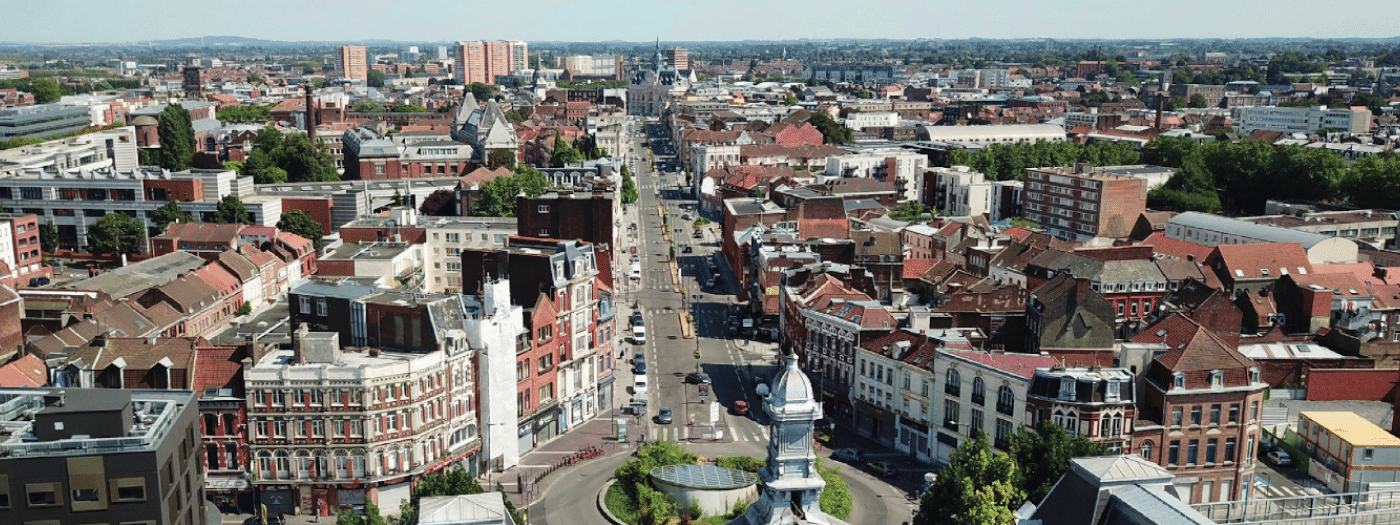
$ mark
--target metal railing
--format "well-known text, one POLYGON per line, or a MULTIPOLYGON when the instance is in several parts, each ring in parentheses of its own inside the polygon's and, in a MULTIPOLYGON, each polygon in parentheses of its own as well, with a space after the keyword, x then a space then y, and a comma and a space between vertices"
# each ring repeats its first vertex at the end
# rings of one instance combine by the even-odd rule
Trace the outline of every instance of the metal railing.
MULTIPOLYGON (((1302 525, 1369 525, 1400 524, 1400 491, 1377 491, 1266 498, 1254 498, 1247 501, 1200 503, 1191 505, 1194 509, 1218 523, 1248 524, 1253 523, 1280 523, 1302 525)), ((1255 484, 1255 490, 1262 488, 1262 484, 1255 484)))

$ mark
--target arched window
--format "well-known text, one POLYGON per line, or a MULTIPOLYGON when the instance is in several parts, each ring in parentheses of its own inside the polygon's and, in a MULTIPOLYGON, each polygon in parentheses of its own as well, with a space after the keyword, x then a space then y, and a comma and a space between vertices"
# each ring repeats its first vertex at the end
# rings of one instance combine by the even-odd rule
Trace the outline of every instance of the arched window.
POLYGON ((973 382, 972 391, 972 403, 983 406, 985 398, 985 383, 981 377, 975 377, 973 382))
POLYGON ((960 396, 960 375, 956 369, 949 368, 946 374, 945 383, 945 393, 954 396, 960 396))
POLYGON ((1141 456, 1145 459, 1152 461, 1152 442, 1148 441, 1143 443, 1141 447, 1141 456))
POLYGON ((1014 399, 1014 394, 1011 388, 1004 385, 999 388, 997 404, 997 411, 1007 415, 1013 415, 1014 399))

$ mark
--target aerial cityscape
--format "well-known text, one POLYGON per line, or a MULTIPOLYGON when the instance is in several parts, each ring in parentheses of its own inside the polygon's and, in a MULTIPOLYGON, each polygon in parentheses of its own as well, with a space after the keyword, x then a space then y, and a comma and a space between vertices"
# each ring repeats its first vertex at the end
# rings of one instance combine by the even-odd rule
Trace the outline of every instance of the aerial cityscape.
MULTIPOLYGON (((1365 3, 1350 23, 1320 22, 1295 14, 1314 5, 1284 1, 1279 14, 1189 0, 1159 14, 1081 6, 850 4, 686 3, 515 6, 425 0, 391 11, 367 2, 248 3, 225 15, 155 0, 138 7, 81 9, 62 27, 21 23, 0 35, 0 523, 32 525, 667 525, 1400 524, 1400 156, 1400 47, 1395 6, 1365 3)), ((44 20, 52 5, 7 7, 7 20, 44 20)))

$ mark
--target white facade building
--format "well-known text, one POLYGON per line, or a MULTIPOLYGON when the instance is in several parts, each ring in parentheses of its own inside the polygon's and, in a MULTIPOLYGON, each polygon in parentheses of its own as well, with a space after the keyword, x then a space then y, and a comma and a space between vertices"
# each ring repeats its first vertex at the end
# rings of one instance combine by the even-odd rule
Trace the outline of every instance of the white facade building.
POLYGON ((844 122, 845 126, 854 130, 861 130, 868 127, 894 127, 898 125, 899 119, 899 114, 892 112, 855 112, 848 115, 844 122))
POLYGON ((499 471, 519 464, 520 449, 517 437, 516 374, 516 356, 517 340, 525 332, 523 307, 511 304, 509 281, 500 280, 486 284, 480 300, 475 297, 463 298, 467 315, 464 320, 467 341, 471 348, 480 349, 481 396, 480 417, 483 428, 485 458, 491 469, 499 471))
POLYGON ((926 156, 913 151, 900 148, 874 148, 857 150, 850 153, 828 157, 824 174, 827 177, 859 177, 879 179, 883 180, 892 175, 895 179, 894 185, 900 192, 900 201, 917 200, 922 191, 923 178, 922 174, 928 169, 928 160, 926 156))
POLYGON ((1254 106, 1239 108, 1238 128, 1242 134, 1246 135, 1258 130, 1292 133, 1314 133, 1323 128, 1335 128, 1351 134, 1369 133, 1372 116, 1369 109, 1363 107, 1355 108, 1340 108, 1332 109, 1325 106, 1298 107, 1254 106))
POLYGON ((985 175, 966 166, 953 166, 948 168, 933 168, 935 186, 932 196, 932 202, 927 203, 941 214, 952 216, 973 216, 993 212, 1000 188, 994 181, 987 181, 985 175))

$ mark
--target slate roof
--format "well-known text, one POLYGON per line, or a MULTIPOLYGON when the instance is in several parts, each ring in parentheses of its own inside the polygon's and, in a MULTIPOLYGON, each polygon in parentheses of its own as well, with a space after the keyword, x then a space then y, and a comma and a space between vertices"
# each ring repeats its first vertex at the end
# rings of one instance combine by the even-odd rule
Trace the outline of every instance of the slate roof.
POLYGON ((173 281, 180 276, 193 271, 204 265, 205 260, 191 253, 177 251, 118 268, 108 270, 94 277, 66 283, 61 288, 77 290, 94 290, 103 292, 115 299, 124 298, 173 281))
POLYGON ((236 243, 236 238, 245 225, 238 223, 226 224, 220 223, 186 222, 184 223, 170 223, 164 233, 154 239, 176 239, 180 242, 189 242, 193 243, 204 242, 220 242, 227 243, 231 246, 236 243))

